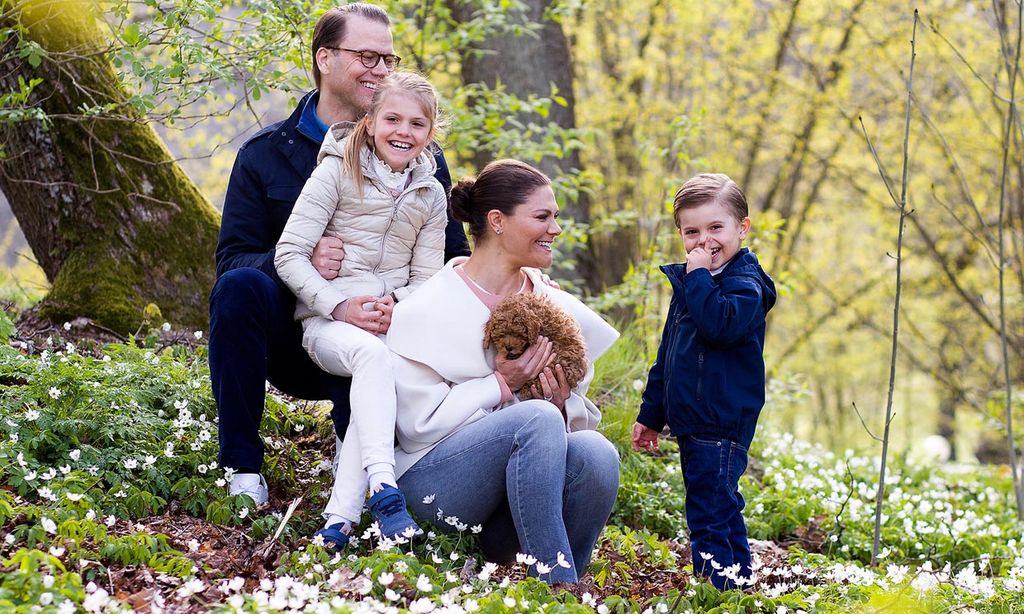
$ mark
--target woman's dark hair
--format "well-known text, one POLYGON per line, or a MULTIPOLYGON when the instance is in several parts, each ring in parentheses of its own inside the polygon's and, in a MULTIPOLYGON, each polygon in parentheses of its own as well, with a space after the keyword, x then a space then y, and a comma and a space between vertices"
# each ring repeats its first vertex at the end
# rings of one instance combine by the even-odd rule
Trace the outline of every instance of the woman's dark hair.
POLYGON ((311 46, 313 60, 312 64, 313 76, 316 88, 320 88, 321 74, 316 59, 317 51, 322 47, 328 47, 336 45, 345 38, 349 16, 357 15, 370 21, 374 21, 390 27, 391 23, 387 13, 379 7, 364 3, 352 3, 344 6, 333 8, 324 13, 315 25, 311 46))
POLYGON ((458 220, 469 224, 469 232, 478 243, 484 238, 488 229, 487 213, 495 209, 506 215, 512 215, 515 208, 522 204, 539 188, 550 186, 551 180, 540 171, 520 161, 508 159, 491 161, 476 177, 466 177, 460 180, 451 189, 450 200, 453 216, 458 220))

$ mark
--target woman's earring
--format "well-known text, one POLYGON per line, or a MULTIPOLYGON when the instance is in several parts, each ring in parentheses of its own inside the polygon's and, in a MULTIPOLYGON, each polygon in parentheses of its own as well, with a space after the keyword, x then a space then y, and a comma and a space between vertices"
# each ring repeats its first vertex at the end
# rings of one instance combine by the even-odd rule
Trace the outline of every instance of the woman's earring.
POLYGON ((503 233, 503 229, 501 228, 497 228, 496 227, 495 232, 497 235, 501 235, 503 233))

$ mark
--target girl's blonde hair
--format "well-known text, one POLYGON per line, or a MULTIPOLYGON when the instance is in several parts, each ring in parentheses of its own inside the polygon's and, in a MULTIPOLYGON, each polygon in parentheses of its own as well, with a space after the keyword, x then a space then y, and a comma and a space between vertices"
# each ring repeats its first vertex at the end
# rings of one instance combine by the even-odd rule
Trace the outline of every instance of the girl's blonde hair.
POLYGON ((436 134, 439 128, 438 97, 436 91, 427 79, 415 73, 406 71, 393 73, 379 83, 372 98, 367 114, 357 122, 349 138, 344 154, 344 167, 361 195, 363 186, 363 175, 361 167, 361 153, 364 146, 373 149, 372 140, 368 131, 368 124, 380 110, 388 95, 394 92, 404 92, 412 94, 421 104, 421 109, 430 122, 431 127, 430 139, 436 134))

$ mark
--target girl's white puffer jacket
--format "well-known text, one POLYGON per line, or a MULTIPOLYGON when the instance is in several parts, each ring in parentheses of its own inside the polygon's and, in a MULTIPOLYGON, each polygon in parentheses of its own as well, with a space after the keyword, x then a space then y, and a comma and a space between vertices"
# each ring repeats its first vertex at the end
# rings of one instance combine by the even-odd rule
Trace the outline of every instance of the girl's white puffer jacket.
POLYGON ((387 171, 371 157, 376 156, 366 146, 361 153, 361 165, 364 178, 361 197, 343 166, 344 152, 351 123, 335 124, 328 132, 318 155, 318 163, 297 200, 276 247, 275 264, 279 276, 299 298, 295 319, 303 319, 317 315, 329 318, 338 304, 353 296, 370 295, 378 297, 393 292, 400 301, 443 266, 444 234, 447 223, 447 200, 441 185, 434 177, 436 164, 431 154, 425 150, 412 163, 412 179, 397 199, 385 186, 379 174, 387 171), (345 254, 339 276, 329 281, 324 279, 311 264, 312 249, 324 234, 340 238, 344 243, 345 254))

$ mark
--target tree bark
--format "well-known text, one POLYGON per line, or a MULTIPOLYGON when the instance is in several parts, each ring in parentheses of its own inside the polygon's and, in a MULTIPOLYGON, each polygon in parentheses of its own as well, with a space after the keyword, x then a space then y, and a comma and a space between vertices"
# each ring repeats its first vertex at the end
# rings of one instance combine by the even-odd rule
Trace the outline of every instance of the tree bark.
POLYGON ((57 322, 82 315, 122 333, 137 329, 145 306, 155 302, 166 320, 186 326, 204 327, 208 316, 207 298, 214 279, 213 259, 219 223, 218 214, 173 159, 151 126, 134 110, 103 49, 103 42, 93 18, 77 3, 25 2, 0 14, 0 29, 20 24, 25 30, 8 38, 0 49, 0 91, 17 91, 19 80, 44 79, 31 95, 29 104, 45 111, 49 124, 35 120, 0 124, 0 142, 6 154, 0 158, 0 185, 52 289, 40 307, 42 315, 57 322), (47 49, 47 55, 36 68, 15 52, 20 35, 47 49), (109 104, 108 112, 98 115, 83 114, 81 108, 109 104))
MULTIPOLYGON (((541 24, 535 38, 529 34, 519 35, 509 32, 491 36, 478 47, 466 49, 462 55, 461 77, 464 84, 481 83, 493 88, 500 81, 507 92, 523 99, 532 96, 549 97, 552 83, 566 102, 565 106, 552 104, 548 119, 563 128, 576 128, 572 59, 567 39, 560 24, 544 18, 545 11, 552 4, 552 0, 524 0, 522 9, 513 9, 507 20, 512 24, 541 24)), ((583 168, 578 150, 573 150, 561 158, 546 156, 536 165, 551 178, 583 168)), ((573 255, 576 260, 576 272, 590 291, 598 291, 602 286, 591 250, 585 247, 573 255)), ((576 202, 566 203, 565 214, 578 223, 589 224, 591 220, 589 202, 586 193, 580 193, 576 202)), ((472 0, 448 0, 448 6, 457 21, 465 23, 472 19, 479 3, 472 0)), ((480 149, 474 156, 474 164, 480 169, 492 159, 490 152, 480 149)))

